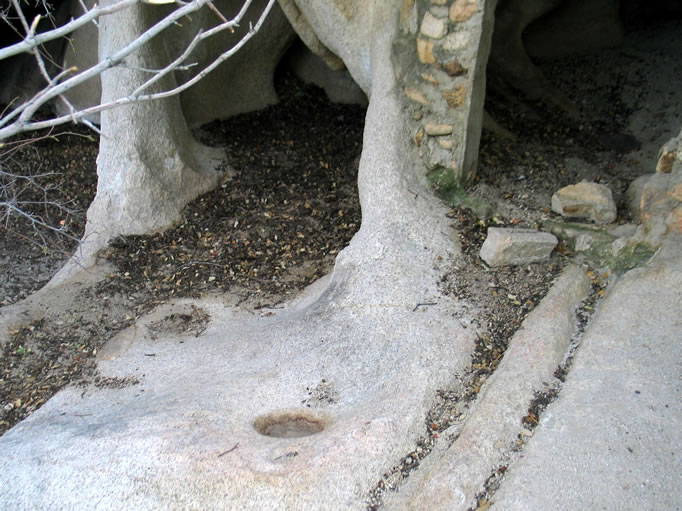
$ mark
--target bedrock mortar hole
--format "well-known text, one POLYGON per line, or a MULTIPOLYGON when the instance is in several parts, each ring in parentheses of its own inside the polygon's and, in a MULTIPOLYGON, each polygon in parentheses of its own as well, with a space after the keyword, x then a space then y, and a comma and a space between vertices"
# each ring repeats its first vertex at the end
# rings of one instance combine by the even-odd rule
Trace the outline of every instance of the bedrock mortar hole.
POLYGON ((323 418, 314 415, 306 411, 284 411, 282 412, 274 412, 257 418, 253 423, 254 429, 259 433, 265 436, 280 438, 295 438, 309 436, 319 433, 324 430, 327 425, 327 421, 323 418))

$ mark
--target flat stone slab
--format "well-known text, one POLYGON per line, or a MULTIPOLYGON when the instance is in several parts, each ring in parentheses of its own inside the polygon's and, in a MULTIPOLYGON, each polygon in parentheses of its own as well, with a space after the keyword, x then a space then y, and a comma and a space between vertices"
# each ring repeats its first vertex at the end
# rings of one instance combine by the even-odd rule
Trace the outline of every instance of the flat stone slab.
POLYGON ((490 227, 485 241, 480 251, 480 256, 488 265, 493 267, 509 265, 529 264, 549 259, 551 253, 558 243, 557 239, 553 234, 527 229, 497 228, 490 227))
POLYGON ((682 260, 679 255, 682 241, 669 245, 644 268, 628 272, 611 290, 585 334, 571 370, 557 400, 546 409, 535 432, 517 461, 510 465, 500 487, 493 496, 493 509, 503 511, 538 509, 567 510, 603 508, 636 510, 645 509, 680 509, 682 505, 681 483, 682 407, 680 399, 682 364, 682 260))

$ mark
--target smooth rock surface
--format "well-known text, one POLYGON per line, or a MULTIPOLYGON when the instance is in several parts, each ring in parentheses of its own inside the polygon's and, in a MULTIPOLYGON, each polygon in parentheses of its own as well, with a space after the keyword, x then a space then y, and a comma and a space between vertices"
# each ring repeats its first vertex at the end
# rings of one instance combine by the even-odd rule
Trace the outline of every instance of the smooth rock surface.
POLYGON ((554 373, 565 357, 576 329, 576 309, 589 292, 590 283, 583 268, 569 266, 539 305, 532 311, 510 341, 501 364, 482 387, 476 402, 463 424, 452 427, 441 436, 456 435, 456 440, 440 452, 434 452, 426 458, 400 491, 387 499, 387 509, 446 509, 451 511, 475 508, 475 498, 489 476, 503 461, 507 452, 514 447, 519 434, 533 434, 522 427, 521 417, 526 415, 529 404, 535 396, 557 383, 554 373))
POLYGON ((548 259, 552 251, 556 247, 558 240, 554 235, 529 229, 496 228, 490 227, 485 241, 480 251, 480 256, 488 265, 493 267, 509 265, 527 264, 548 259))
POLYGON ((589 219, 596 223, 605 224, 615 221, 617 214, 616 205, 610 189, 604 185, 588 182, 583 182, 573 185, 569 185, 557 191, 552 197, 551 203, 553 211, 565 217, 589 219))
POLYGON ((682 431, 682 408, 680 399, 682 364, 682 237, 676 236, 667 240, 664 250, 655 256, 646 267, 629 272, 616 284, 600 307, 598 315, 585 333, 571 370, 557 400, 545 410, 539 425, 519 459, 509 467, 499 489, 493 496, 492 509, 502 511, 525 511, 531 509, 550 509, 560 511, 601 508, 628 510, 659 509, 680 509, 682 502, 680 490, 682 431))
POLYGON ((67 388, 0 438, 0 501, 18 509, 364 509, 368 494, 397 457, 412 450, 423 429, 423 419, 436 397, 436 392, 468 368, 477 330, 462 303, 444 295, 439 286, 442 265, 461 256, 452 239, 444 207, 430 192, 423 172, 405 152, 402 96, 391 69, 391 43, 398 25, 382 21, 398 17, 391 3, 376 4, 377 23, 372 45, 372 90, 358 180, 364 219, 360 230, 337 259, 333 275, 310 291, 307 297, 263 317, 219 302, 197 302, 214 320, 200 337, 184 337, 171 333, 152 339, 145 328, 127 331, 98 363, 103 377, 137 377, 139 384, 118 388, 67 388), (426 300, 437 304, 415 311, 415 305, 426 300))

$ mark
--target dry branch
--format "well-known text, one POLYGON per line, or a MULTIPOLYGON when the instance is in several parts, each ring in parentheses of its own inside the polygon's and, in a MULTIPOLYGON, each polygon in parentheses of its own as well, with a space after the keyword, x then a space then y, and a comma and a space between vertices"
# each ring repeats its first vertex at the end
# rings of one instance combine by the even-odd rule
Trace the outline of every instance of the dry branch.
MULTIPOLYGON (((276 0, 269 0, 258 21, 233 47, 227 50, 207 65, 191 79, 169 90, 150 94, 143 94, 151 86, 170 73, 188 66, 186 62, 193 50, 203 41, 225 30, 233 31, 242 21, 253 1, 246 0, 238 13, 230 20, 221 15, 221 23, 208 30, 199 32, 180 55, 164 68, 152 71, 155 75, 138 87, 129 95, 107 103, 80 110, 73 110, 68 114, 45 120, 34 121, 33 117, 40 108, 87 80, 98 76, 106 70, 124 63, 124 59, 164 30, 186 16, 206 6, 216 10, 210 0, 194 0, 181 6, 148 29, 123 48, 112 54, 101 59, 99 63, 62 81, 69 74, 77 70, 73 69, 63 70, 53 78, 48 76, 37 49, 38 45, 65 35, 63 27, 41 34, 34 34, 35 21, 30 27, 21 13, 23 24, 27 32, 23 41, 0 51, 0 60, 22 52, 34 52, 39 66, 48 83, 41 91, 31 98, 7 112, 0 119, 0 140, 28 131, 51 127, 70 122, 80 122, 84 117, 119 106, 137 102, 154 100, 176 95, 192 86, 240 49, 257 33, 274 4, 276 0)), ((139 0, 124 0, 106 8, 96 6, 65 26, 78 27, 103 15, 121 10, 139 2, 139 0)), ((13 0, 16 10, 22 10, 18 0, 13 0)))
MULTIPOLYGON (((42 231, 56 232, 76 240, 62 225, 55 225, 48 220, 49 215, 39 213, 41 207, 65 218, 76 214, 67 202, 54 198, 59 196, 58 191, 42 184, 43 178, 49 178, 52 174, 25 172, 14 164, 9 171, 7 164, 17 146, 28 142, 3 143, 2 141, 22 133, 56 126, 70 122, 84 124, 99 133, 96 127, 87 120, 87 116, 123 105, 166 98, 180 93, 195 84, 241 48, 259 31, 276 0, 270 0, 260 15, 258 20, 234 45, 205 66, 190 79, 170 89, 149 93, 150 88, 171 73, 191 68, 197 64, 189 61, 192 52, 207 39, 227 30, 234 33, 243 21, 254 0, 245 0, 239 11, 231 20, 224 16, 210 0, 175 1, 178 7, 122 48, 110 55, 100 56, 99 62, 87 69, 80 71, 75 68, 62 69, 59 65, 52 76, 45 61, 49 56, 42 53, 44 44, 67 36, 75 30, 89 23, 96 24, 101 16, 113 14, 137 5, 142 0, 112 0, 112 5, 87 7, 84 1, 80 0, 83 13, 61 26, 40 33, 38 28, 42 17, 37 15, 30 23, 22 8, 23 0, 9 0, 19 25, 16 29, 23 39, 19 42, 0 49, 0 61, 24 53, 33 55, 38 69, 46 85, 30 98, 19 104, 10 104, 0 114, 0 227, 10 227, 10 217, 22 218, 30 223, 42 246, 48 245, 42 231), (126 65, 126 58, 145 45, 167 28, 177 24, 184 18, 205 7, 211 9, 219 21, 217 25, 207 30, 200 30, 178 56, 162 69, 146 70, 152 75, 126 95, 109 102, 82 109, 75 108, 63 94, 112 68, 126 65), (34 120, 38 110, 58 99, 67 105, 70 113, 46 119, 34 120)), ((7 10, 0 12, 0 18, 9 24, 9 15, 7 10)), ((158 0, 144 0, 150 3, 165 3, 158 0)))

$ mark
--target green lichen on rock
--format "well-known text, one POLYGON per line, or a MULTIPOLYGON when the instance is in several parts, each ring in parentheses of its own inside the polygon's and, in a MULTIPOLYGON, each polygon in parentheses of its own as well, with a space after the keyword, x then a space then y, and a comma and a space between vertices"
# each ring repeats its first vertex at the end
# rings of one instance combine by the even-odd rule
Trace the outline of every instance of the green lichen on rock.
POLYGON ((622 274, 629 270, 644 264, 651 258, 657 250, 644 242, 638 242, 633 244, 628 244, 619 251, 616 256, 612 256, 612 260, 609 266, 616 274, 622 274))
POLYGON ((575 223, 555 221, 547 221, 544 226, 562 241, 574 252, 579 253, 588 261, 595 266, 600 267, 608 266, 608 260, 611 255, 612 244, 618 238, 605 230, 591 225, 575 223))
POLYGON ((493 206, 488 202, 483 199, 474 196, 468 193, 461 181, 456 175, 454 171, 445 167, 437 167, 427 174, 427 178, 438 197, 451 207, 458 207, 470 209, 475 216, 480 219, 486 219, 492 216, 494 212, 493 206))
POLYGON ((580 254, 584 259, 592 265, 599 268, 607 268, 616 274, 622 274, 631 269, 645 264, 655 252, 656 248, 643 241, 632 238, 620 238, 604 228, 592 225, 557 221, 550 220, 544 223, 546 228, 566 244, 573 251, 580 254), (620 247, 616 250, 619 243, 613 243, 617 240, 623 240, 620 247))

